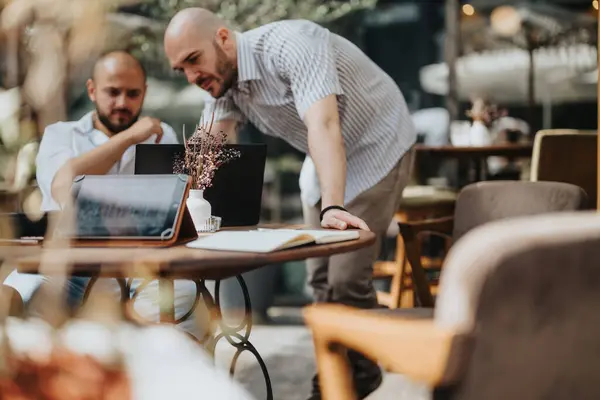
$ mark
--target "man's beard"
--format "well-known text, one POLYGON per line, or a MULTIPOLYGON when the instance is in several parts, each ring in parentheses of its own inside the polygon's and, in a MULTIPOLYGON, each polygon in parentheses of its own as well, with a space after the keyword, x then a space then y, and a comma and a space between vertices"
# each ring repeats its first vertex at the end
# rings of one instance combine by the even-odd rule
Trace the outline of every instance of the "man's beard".
POLYGON ((223 83, 219 92, 216 97, 221 97, 236 83, 237 79, 237 68, 233 64, 227 57, 224 51, 215 43, 213 43, 217 55, 216 70, 219 75, 223 80, 223 83))
POLYGON ((112 134, 116 134, 121 132, 129 128, 136 123, 139 117, 139 113, 126 123, 120 124, 115 124, 110 120, 108 116, 101 112, 100 110, 96 109, 96 114, 98 119, 112 134))

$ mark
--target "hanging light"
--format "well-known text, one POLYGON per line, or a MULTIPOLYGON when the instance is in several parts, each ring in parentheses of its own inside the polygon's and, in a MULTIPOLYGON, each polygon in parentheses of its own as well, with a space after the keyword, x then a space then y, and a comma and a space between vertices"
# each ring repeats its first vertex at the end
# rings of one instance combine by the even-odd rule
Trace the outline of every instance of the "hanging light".
POLYGON ((462 7, 462 11, 465 15, 470 16, 474 15, 475 14, 475 10, 473 6, 470 4, 464 4, 462 7))
POLYGON ((500 6, 493 10, 490 16, 490 20, 492 28, 495 32, 503 36, 512 36, 518 33, 522 26, 522 18, 520 13, 514 7, 508 6, 500 6))

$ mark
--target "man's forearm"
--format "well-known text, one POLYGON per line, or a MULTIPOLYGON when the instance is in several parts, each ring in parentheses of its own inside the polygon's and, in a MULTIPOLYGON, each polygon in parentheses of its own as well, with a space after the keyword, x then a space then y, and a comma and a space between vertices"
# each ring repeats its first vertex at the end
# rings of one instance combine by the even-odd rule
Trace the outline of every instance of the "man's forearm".
POLYGON ((52 182, 52 196, 56 201, 61 202, 65 199, 68 194, 74 178, 79 175, 104 175, 120 160, 124 153, 133 143, 126 131, 114 136, 106 143, 82 155, 72 159, 59 169, 52 182))
POLYGON ((334 205, 343 206, 344 200, 346 181, 346 154, 342 136, 339 130, 339 125, 333 124, 330 126, 324 127, 318 132, 309 132, 309 147, 310 155, 314 162, 319 180, 321 191, 321 207, 323 208, 334 205))
POLYGON ((80 156, 70 160, 72 171, 77 175, 89 174, 90 175, 101 175, 105 174, 120 160, 127 149, 134 144, 130 137, 124 133, 116 135, 107 142, 100 146, 80 156))
POLYGON ((235 120, 225 120, 219 121, 214 123, 212 128, 211 133, 214 134, 218 132, 222 132, 226 135, 228 144, 238 144, 238 134, 240 126, 239 122, 235 120))

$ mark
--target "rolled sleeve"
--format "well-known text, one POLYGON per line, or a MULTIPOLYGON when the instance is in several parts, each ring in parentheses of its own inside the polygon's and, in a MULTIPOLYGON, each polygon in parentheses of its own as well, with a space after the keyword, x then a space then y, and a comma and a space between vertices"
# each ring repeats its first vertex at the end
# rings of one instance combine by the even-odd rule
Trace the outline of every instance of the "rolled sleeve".
POLYGON ((343 94, 336 67, 336 55, 331 41, 332 37, 329 31, 314 23, 306 22, 296 29, 282 26, 282 32, 278 32, 278 37, 280 41, 280 50, 275 57, 274 63, 282 77, 289 82, 298 114, 302 120, 310 106, 317 101, 334 94, 339 96, 343 94))
POLYGON ((36 176, 37 182, 43 197, 42 202, 42 211, 51 211, 60 209, 59 205, 53 200, 51 188, 53 180, 59 169, 75 156, 72 144, 72 136, 71 132, 64 130, 61 122, 49 126, 45 129, 36 158, 36 176))
POLYGON ((210 123, 214 112, 214 122, 229 120, 234 120, 242 123, 246 122, 244 115, 240 111, 235 104, 229 95, 226 95, 218 99, 210 98, 206 100, 205 106, 203 112, 203 117, 205 122, 210 123))

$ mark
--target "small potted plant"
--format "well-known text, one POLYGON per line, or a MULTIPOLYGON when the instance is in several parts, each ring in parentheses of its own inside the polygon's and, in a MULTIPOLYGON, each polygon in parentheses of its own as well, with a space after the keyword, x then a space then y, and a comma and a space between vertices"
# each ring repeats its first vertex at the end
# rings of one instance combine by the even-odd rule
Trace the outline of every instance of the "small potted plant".
POLYGON ((216 171, 224 164, 241 156, 240 152, 234 149, 226 148, 227 136, 222 130, 213 134, 212 130, 214 119, 213 113, 210 123, 206 123, 202 118, 193 135, 187 140, 183 131, 183 140, 185 151, 183 156, 175 160, 174 172, 189 175, 192 179, 192 186, 186 204, 197 231, 202 232, 213 231, 216 220, 211 213, 212 209, 210 204, 204 197, 204 191, 212 185, 216 171))
POLYGON ((469 132, 469 140, 471 145, 476 146, 486 146, 491 145, 494 139, 490 129, 494 121, 506 115, 506 111, 498 108, 497 105, 493 104, 486 100, 481 98, 476 98, 473 102, 472 108, 466 112, 466 116, 472 119, 473 122, 469 132))

